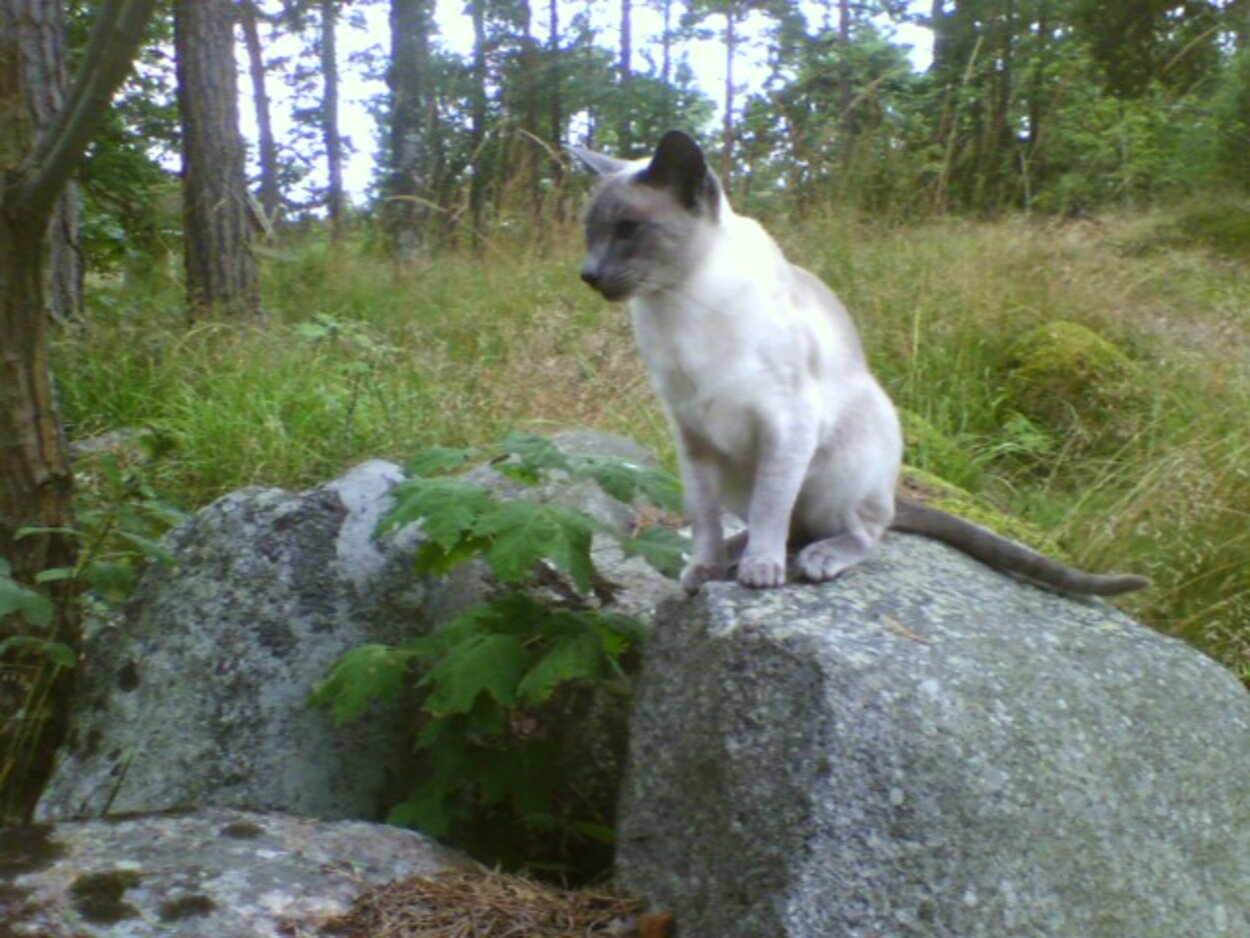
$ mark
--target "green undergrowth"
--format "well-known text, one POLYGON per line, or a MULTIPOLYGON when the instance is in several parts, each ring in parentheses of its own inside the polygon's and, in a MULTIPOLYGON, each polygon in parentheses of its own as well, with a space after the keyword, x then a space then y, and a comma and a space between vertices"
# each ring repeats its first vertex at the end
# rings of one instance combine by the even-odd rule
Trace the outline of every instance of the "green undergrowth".
MULTIPOLYGON (((828 279, 858 321, 876 372, 910 420, 908 461, 1045 532, 1076 562, 1095 569, 1145 572, 1157 586, 1123 601, 1133 615, 1199 645, 1244 674, 1250 671, 1250 496, 1245 459, 1250 438, 1250 279, 1241 249, 1241 216, 1199 207, 1066 222, 1017 218, 990 224, 948 219, 907 226, 839 215, 772 226, 791 257, 828 279), (1085 329, 1127 361, 1122 388, 1053 379, 1069 399, 1029 396, 1018 372, 1021 340, 1057 321, 1085 329), (1093 400, 1099 420, 1086 421, 1093 400)), ((150 471, 153 486, 188 508, 243 484, 306 486, 371 456, 401 459, 419 445, 482 445, 512 428, 542 431, 582 425, 632 436, 673 465, 667 429, 639 362, 624 308, 603 303, 577 281, 581 238, 572 227, 550 234, 542 249, 519 241, 445 255, 403 280, 361 244, 288 246, 264 262, 265 322, 186 326, 172 282, 94 283, 88 321, 61 333, 55 351, 61 398, 74 438, 122 427, 152 427, 171 449, 150 471)))

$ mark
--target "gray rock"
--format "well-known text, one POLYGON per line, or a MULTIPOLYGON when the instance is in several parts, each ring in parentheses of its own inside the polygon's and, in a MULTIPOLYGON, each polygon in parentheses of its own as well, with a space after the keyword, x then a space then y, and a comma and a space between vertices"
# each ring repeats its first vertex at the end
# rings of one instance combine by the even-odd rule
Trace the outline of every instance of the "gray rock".
POLYGON ((224 497, 169 534, 166 544, 177 559, 177 568, 151 568, 118 621, 100 624, 88 635, 72 718, 71 738, 37 809, 37 819, 50 820, 207 805, 280 810, 323 818, 377 818, 404 789, 410 765, 408 721, 397 711, 344 727, 335 727, 329 713, 307 707, 309 694, 343 652, 366 642, 397 643, 421 630, 423 593, 411 574, 411 549, 383 552, 371 537, 400 469, 374 460, 323 486, 300 494, 251 488, 224 497))
POLYGON ((263 938, 315 934, 320 923, 344 912, 366 887, 413 876, 429 875, 468 861, 414 832, 356 821, 316 821, 283 815, 207 808, 196 812, 67 823, 0 831, 0 934, 44 938, 138 938, 176 935, 182 938, 263 938))
MULTIPOLYGON (((312 817, 378 819, 407 793, 412 775, 410 715, 395 707, 344 727, 335 727, 329 713, 307 707, 308 695, 344 652, 366 643, 398 644, 444 623, 497 588, 484 564, 469 565, 442 579, 422 580, 413 574, 412 558, 420 542, 416 525, 377 540, 373 535, 402 471, 390 463, 371 461, 324 485, 302 493, 253 488, 227 495, 169 534, 166 544, 178 561, 175 569, 151 568, 120 618, 94 625, 84 651, 68 742, 36 812, 40 821, 197 806, 283 810, 312 817)), ((611 817, 624 750, 625 703, 621 697, 585 699, 570 699, 551 727, 604 818, 611 817)), ((648 621, 659 604, 680 590, 638 558, 625 558, 613 537, 595 540, 595 558, 615 589, 614 607, 648 621)), ((637 512, 586 482, 553 481, 536 488, 523 487, 485 466, 470 475, 508 497, 556 498, 624 531, 633 526, 637 512)), ((649 462, 649 455, 622 438, 576 432, 556 439, 566 451, 649 462)))
POLYGON ((618 874, 622 884, 674 913, 681 933, 699 938, 853 938, 857 936, 1165 938, 1250 935, 1250 699, 1232 675, 1184 644, 1145 629, 1104 604, 1067 598, 1011 581, 934 542, 894 534, 871 560, 832 584, 752 593, 733 584, 715 584, 661 612, 646 657, 631 727, 630 757, 619 816, 618 874))

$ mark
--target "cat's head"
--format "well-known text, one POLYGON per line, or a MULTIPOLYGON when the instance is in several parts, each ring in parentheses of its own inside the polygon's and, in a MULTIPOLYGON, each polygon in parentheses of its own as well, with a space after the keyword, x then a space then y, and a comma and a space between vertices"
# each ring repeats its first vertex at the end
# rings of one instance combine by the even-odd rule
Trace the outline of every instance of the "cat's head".
POLYGON ((628 162, 578 147, 570 148, 584 163, 603 177, 587 211, 585 221, 587 256, 580 277, 610 301, 671 289, 682 282, 694 266, 722 212, 723 193, 698 144, 685 133, 671 130, 662 138, 650 160, 628 162))

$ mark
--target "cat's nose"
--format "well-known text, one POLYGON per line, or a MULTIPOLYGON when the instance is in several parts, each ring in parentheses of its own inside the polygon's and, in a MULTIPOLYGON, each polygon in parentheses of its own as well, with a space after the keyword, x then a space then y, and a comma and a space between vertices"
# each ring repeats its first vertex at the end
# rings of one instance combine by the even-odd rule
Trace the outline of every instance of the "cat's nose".
POLYGON ((597 269, 590 265, 584 265, 580 274, 582 280, 591 287, 597 289, 601 279, 597 269))

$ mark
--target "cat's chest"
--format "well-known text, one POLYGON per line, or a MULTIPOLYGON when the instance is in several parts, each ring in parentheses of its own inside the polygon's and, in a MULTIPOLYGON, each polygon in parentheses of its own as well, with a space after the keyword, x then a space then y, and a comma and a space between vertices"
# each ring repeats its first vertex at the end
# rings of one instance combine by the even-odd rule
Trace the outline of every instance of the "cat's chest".
POLYGON ((666 306, 639 304, 634 311, 634 323, 639 349, 658 393, 677 420, 707 428, 709 424, 743 422, 744 412, 780 405, 803 384, 804 337, 785 322, 758 315, 765 301, 756 296, 754 304, 720 296, 698 302, 672 303, 666 306))

